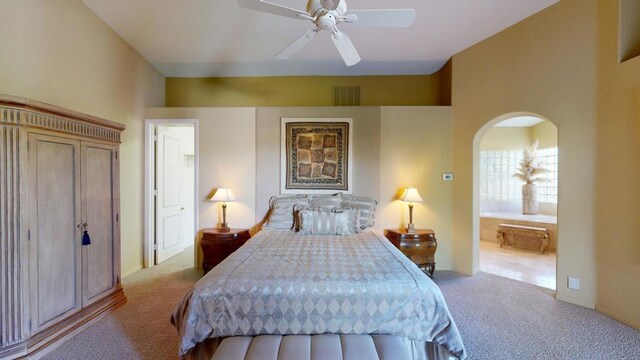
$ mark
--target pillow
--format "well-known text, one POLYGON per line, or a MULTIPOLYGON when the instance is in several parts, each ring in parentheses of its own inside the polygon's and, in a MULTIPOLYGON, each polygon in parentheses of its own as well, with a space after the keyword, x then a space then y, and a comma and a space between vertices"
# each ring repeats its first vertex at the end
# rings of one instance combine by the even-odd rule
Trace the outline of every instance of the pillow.
POLYGON ((341 208, 346 209, 355 209, 359 210, 359 228, 364 229, 375 226, 375 213, 376 207, 378 203, 375 199, 367 197, 360 197, 352 195, 346 195, 342 195, 341 208))
POLYGON ((316 207, 320 206, 325 207, 341 207, 342 198, 341 193, 338 193, 333 195, 313 195, 310 199, 310 204, 312 207, 316 207))
POLYGON ((310 210, 306 209, 299 212, 300 229, 300 233, 304 234, 323 235, 337 235, 342 236, 355 234, 357 229, 356 225, 358 217, 358 210, 346 210, 334 211, 310 210))
POLYGON ((309 205, 309 200, 307 195, 292 195, 288 196, 274 196, 269 200, 270 207, 269 216, 267 222, 263 225, 263 229, 292 229, 294 224, 294 218, 293 207, 296 205, 309 205))
POLYGON ((300 227, 300 218, 299 214, 301 210, 310 210, 330 212, 334 211, 340 207, 332 206, 316 206, 304 204, 296 204, 293 208, 294 221, 294 225, 293 227, 295 231, 299 231, 300 227))

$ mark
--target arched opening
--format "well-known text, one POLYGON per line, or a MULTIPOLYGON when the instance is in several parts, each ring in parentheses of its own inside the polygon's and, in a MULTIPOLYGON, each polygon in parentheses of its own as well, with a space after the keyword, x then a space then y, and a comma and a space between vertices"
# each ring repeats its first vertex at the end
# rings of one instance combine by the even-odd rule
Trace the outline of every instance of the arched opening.
POLYGON ((557 258, 556 254, 558 239, 557 207, 558 199, 558 129, 554 123, 540 115, 531 113, 509 113, 491 120, 478 131, 474 139, 473 191, 474 222, 474 260, 481 271, 533 284, 555 290, 557 282, 557 258), (520 178, 512 176, 520 171, 523 164, 527 170, 538 168, 533 173, 525 171, 520 178))

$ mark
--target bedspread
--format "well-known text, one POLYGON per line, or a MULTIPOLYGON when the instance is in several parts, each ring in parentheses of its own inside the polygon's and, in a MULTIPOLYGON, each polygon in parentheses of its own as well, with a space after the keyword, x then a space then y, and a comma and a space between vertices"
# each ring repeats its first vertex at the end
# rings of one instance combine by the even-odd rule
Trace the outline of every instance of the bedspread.
POLYGON ((379 232, 370 229, 361 233, 347 236, 305 235, 286 230, 262 230, 195 284, 193 289, 178 306, 172 317, 172 321, 180 333, 180 355, 184 356, 197 344, 209 338, 271 334, 393 334, 412 340, 433 342, 444 347, 461 360, 466 357, 462 341, 439 288, 379 232))

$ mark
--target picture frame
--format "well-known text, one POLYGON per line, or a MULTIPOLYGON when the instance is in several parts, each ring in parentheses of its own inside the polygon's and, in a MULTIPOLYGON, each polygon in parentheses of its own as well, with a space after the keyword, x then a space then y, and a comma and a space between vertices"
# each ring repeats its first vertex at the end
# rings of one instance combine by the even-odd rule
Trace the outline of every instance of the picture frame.
POLYGON ((353 164, 353 156, 352 145, 353 141, 352 118, 281 118, 281 173, 280 190, 281 194, 334 194, 339 192, 348 194, 352 194, 353 164))

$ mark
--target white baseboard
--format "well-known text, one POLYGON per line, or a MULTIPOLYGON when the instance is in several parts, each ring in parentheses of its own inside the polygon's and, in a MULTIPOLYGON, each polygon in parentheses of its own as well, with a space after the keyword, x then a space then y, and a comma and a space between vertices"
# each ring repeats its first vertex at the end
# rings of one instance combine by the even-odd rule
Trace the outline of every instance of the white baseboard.
POLYGON ((564 296, 557 293, 556 294, 556 300, 557 300, 577 305, 591 309, 595 309, 595 303, 585 301, 580 299, 564 296))
POLYGON ((605 307, 597 306, 596 306, 595 310, 616 320, 634 328, 640 330, 640 323, 628 319, 623 315, 615 311, 613 311, 605 307))
POLYGON ((141 270, 143 267, 140 265, 128 271, 123 273, 122 276, 123 279, 141 270))

